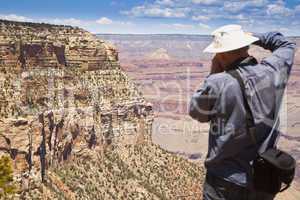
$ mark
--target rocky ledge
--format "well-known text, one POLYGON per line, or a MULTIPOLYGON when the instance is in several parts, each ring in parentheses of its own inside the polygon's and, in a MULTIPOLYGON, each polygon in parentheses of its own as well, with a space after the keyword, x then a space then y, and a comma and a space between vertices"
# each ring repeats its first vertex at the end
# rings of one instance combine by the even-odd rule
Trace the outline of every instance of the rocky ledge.
POLYGON ((170 199, 197 199, 201 196, 200 185, 202 181, 203 168, 166 152, 151 142, 153 114, 151 105, 147 104, 141 94, 120 68, 117 51, 113 47, 98 39, 90 33, 79 28, 42 24, 15 22, 0 20, 0 156, 8 155, 12 160, 14 172, 14 178, 17 188, 15 194, 3 197, 0 190, 0 198, 21 199, 170 199))

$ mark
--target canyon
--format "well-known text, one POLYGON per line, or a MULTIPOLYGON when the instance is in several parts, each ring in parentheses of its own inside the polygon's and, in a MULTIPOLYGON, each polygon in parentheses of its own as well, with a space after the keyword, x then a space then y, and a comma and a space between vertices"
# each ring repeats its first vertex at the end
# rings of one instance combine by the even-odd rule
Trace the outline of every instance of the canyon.
MULTIPOLYGON (((201 199, 202 193, 201 188, 205 172, 203 165, 207 148, 209 124, 199 124, 186 115, 190 96, 201 84, 210 71, 211 55, 200 53, 210 41, 210 36, 186 35, 94 35, 80 28, 70 26, 6 21, 0 19, 0 157, 9 157, 13 170, 13 181, 17 190, 12 194, 3 194, 0 189, 0 199, 135 199, 172 199, 192 200, 201 199)), ((281 129, 284 133, 280 140, 280 147, 295 156, 298 166, 294 186, 275 199, 279 199, 299 200, 300 164, 300 140, 298 135, 300 110, 299 99, 300 52, 297 46, 295 62, 283 104, 281 129)), ((270 53, 254 46, 249 51, 260 60, 270 53)), ((300 37, 289 38, 299 44, 300 37)))
POLYGON ((7 156, 12 160, 14 182, 16 189, 15 193, 8 195, 0 193, 0 198, 5 199, 152 199, 198 199, 202 196, 200 186, 203 182, 204 170, 199 164, 189 162, 181 156, 169 152, 152 142, 152 127, 154 116, 152 105, 145 100, 137 86, 126 74, 120 66, 118 53, 115 48, 85 30, 68 26, 6 21, 1 19, 0 26, 0 156, 7 156))
MULTIPOLYGON (((187 114, 187 109, 191 95, 198 89, 210 71, 211 60, 213 55, 202 53, 203 49, 211 42, 211 36, 195 35, 116 35, 104 34, 97 36, 116 46, 119 51, 119 57, 122 68, 126 71, 131 79, 137 83, 139 89, 147 100, 153 104, 155 118, 154 118, 152 138, 155 143, 167 150, 183 156, 193 162, 202 163, 205 158, 208 142, 208 124, 201 124, 191 119, 187 114)), ((299 134, 300 116, 300 47, 300 37, 290 37, 289 39, 297 43, 297 47, 294 64, 282 107, 281 116, 281 129, 283 133, 279 141, 279 147, 284 150, 292 154, 297 161, 297 170, 293 188, 277 197, 283 199, 296 200, 300 198, 300 156, 299 152, 300 144, 299 134)), ((257 46, 251 46, 250 50, 250 54, 260 60, 269 55, 271 53, 257 46)))

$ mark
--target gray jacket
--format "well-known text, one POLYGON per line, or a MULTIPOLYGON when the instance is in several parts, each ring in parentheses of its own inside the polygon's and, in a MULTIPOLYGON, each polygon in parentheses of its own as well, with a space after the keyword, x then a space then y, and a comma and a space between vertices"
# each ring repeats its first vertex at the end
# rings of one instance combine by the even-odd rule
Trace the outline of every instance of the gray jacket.
MULTIPOLYGON (((253 65, 248 59, 243 60, 236 64, 237 70, 245 82, 247 100, 253 113, 256 128, 255 135, 257 146, 246 131, 246 114, 241 91, 238 81, 226 72, 209 75, 200 89, 195 92, 192 97, 189 108, 189 115, 193 118, 201 122, 210 122, 208 154, 205 163, 208 172, 226 180, 245 187, 251 185, 251 162, 256 157, 258 148, 263 142, 269 134, 275 122, 276 117, 293 63, 295 48, 295 44, 289 41, 281 34, 277 32, 270 32, 270 33, 254 35, 260 39, 255 44, 272 51, 272 55, 262 60, 261 63, 253 65)), ((270 146, 274 144, 279 131, 276 131, 273 138, 270 142, 270 146)))

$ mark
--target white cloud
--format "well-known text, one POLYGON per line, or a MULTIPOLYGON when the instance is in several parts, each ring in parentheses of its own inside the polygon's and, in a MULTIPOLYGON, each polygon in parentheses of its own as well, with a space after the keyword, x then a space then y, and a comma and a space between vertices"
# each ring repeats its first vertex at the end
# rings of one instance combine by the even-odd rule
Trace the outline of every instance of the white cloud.
POLYGON ((209 34, 211 31, 211 27, 203 23, 192 24, 186 23, 174 23, 170 24, 162 23, 163 24, 159 24, 156 26, 156 30, 160 32, 157 33, 163 33, 168 34, 172 33, 173 34, 195 34, 209 34))
POLYGON ((246 8, 250 18, 252 13, 249 9, 253 10, 260 7, 260 10, 264 10, 269 1, 270 0, 245 0, 241 1, 235 0, 180 0, 157 0, 152 3, 148 2, 141 5, 134 7, 127 11, 122 11, 121 13, 131 16, 138 17, 151 17, 174 18, 189 18, 195 21, 207 21, 211 19, 222 18, 221 16, 235 15, 246 8))
POLYGON ((72 18, 65 18, 67 19, 59 18, 56 18, 52 19, 43 19, 35 20, 35 22, 41 22, 53 24, 67 25, 76 26, 82 26, 86 23, 85 22, 78 19, 72 18))
POLYGON ((246 16, 242 14, 239 14, 235 15, 231 15, 224 17, 227 19, 242 20, 246 20, 246 16))
POLYGON ((81 20, 73 18, 70 18, 63 20, 64 23, 74 25, 81 25, 83 22, 81 20))
POLYGON ((124 25, 129 26, 135 25, 133 24, 135 23, 128 21, 117 21, 116 24, 124 25))
POLYGON ((78 19, 72 18, 53 18, 35 19, 24 16, 14 14, 2 15, 0 13, 0 19, 8 20, 13 21, 28 22, 45 23, 55 24, 62 25, 80 26, 82 26, 86 23, 85 22, 78 19))
POLYGON ((114 22, 110 19, 106 17, 103 17, 101 18, 97 20, 96 19, 96 23, 103 25, 109 25, 113 23, 114 22))
POLYGON ((160 29, 170 30, 168 31, 178 30, 182 30, 180 31, 187 30, 191 30, 195 29, 195 26, 191 24, 174 23, 172 24, 166 24, 162 23, 164 24, 160 24, 158 25, 162 28, 160 29))
POLYGON ((203 23, 200 23, 198 24, 200 28, 204 29, 208 29, 212 28, 208 25, 203 23))
POLYGON ((157 3, 157 4, 170 6, 174 5, 175 2, 172 0, 158 0, 157 3))
POLYGON ((224 5, 224 10, 231 12, 236 12, 240 11, 246 7, 247 6, 247 2, 225 2, 224 5))
POLYGON ((172 24, 173 27, 179 29, 190 29, 194 28, 194 25, 186 24, 174 23, 176 24, 172 24))
POLYGON ((182 18, 186 17, 186 13, 190 10, 187 8, 163 8, 159 6, 155 5, 148 6, 142 5, 144 6, 138 6, 133 8, 129 11, 122 12, 125 14, 137 17, 155 17, 174 18, 182 18))
POLYGON ((119 25, 124 26, 130 26, 134 25, 134 23, 130 21, 114 21, 106 17, 103 17, 99 19, 94 22, 95 21, 91 21, 90 24, 91 24, 95 23, 99 25, 99 24, 102 25, 108 25, 121 26, 119 25))
POLYGON ((125 33, 123 32, 129 33, 129 32, 133 33, 132 30, 135 25, 133 22, 129 21, 114 21, 106 17, 103 17, 97 20, 84 20, 73 18, 31 18, 14 14, 5 15, 1 14, 0 15, 0 19, 8 20, 13 21, 29 22, 42 23, 46 23, 60 25, 69 25, 79 27, 92 32, 93 33, 125 33))
POLYGON ((83 28, 94 32, 117 33, 194 33, 196 34, 208 32, 218 24, 235 23, 240 24, 252 31, 253 30, 261 31, 278 30, 283 27, 290 29, 291 33, 299 33, 300 27, 298 21, 300 14, 300 3, 292 8, 288 7, 285 1, 281 0, 152 0, 134 7, 126 11, 120 12, 132 17, 163 18, 169 19, 159 19, 160 23, 165 23, 165 25, 157 24, 158 19, 152 21, 147 19, 147 22, 136 21, 136 19, 130 19, 132 22, 125 19, 121 21, 113 20, 107 17, 103 17, 99 19, 82 20, 75 18, 53 18, 37 19, 19 15, 13 14, 8 15, 0 14, 0 18, 9 20, 20 21, 45 22, 55 24, 66 24, 83 28), (169 21, 170 23, 166 25, 169 21))
POLYGON ((243 9, 255 7, 262 7, 268 4, 268 0, 245 0, 243 1, 228 1, 224 2, 224 10, 235 13, 236 12, 242 11, 243 9))
POLYGON ((267 6, 267 11, 266 11, 268 15, 273 16, 273 15, 286 16, 291 16, 293 14, 293 10, 292 10, 289 8, 285 7, 284 3, 283 1, 279 1, 274 4, 271 4, 267 6))
POLYGON ((0 19, 15 21, 25 22, 26 21, 33 21, 32 19, 27 17, 14 14, 10 14, 6 15, 0 15, 0 19))
POLYGON ((192 20, 197 21, 207 21, 211 19, 211 17, 203 15, 200 15, 196 16, 192 16, 192 20))
POLYGON ((223 1, 218 0, 192 0, 193 3, 196 4, 211 5, 216 4, 223 1))
POLYGON ((270 0, 253 0, 249 1, 252 2, 252 6, 257 7, 261 7, 265 6, 270 3, 270 0))

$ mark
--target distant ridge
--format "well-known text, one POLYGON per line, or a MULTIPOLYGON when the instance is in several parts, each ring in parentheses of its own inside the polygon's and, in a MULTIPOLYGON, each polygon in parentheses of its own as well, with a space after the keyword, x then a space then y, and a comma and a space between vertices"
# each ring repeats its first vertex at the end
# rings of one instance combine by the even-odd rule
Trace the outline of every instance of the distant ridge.
POLYGON ((180 34, 174 33, 166 34, 152 33, 146 34, 142 33, 144 34, 134 33, 126 34, 110 33, 95 33, 95 35, 101 35, 99 36, 104 35, 138 35, 145 36, 149 35, 162 36, 168 35, 179 36, 200 36, 209 37, 212 35, 206 34, 180 34))
POLYGON ((124 37, 138 37, 136 38, 143 37, 148 37, 159 38, 163 37, 174 38, 192 38, 190 39, 196 38, 194 39, 201 38, 211 38, 211 36, 210 35, 192 34, 150 34, 152 33, 146 34, 111 34, 105 33, 103 34, 97 33, 96 36, 101 37, 101 36, 108 37, 113 37, 117 36, 124 37))
MULTIPOLYGON (((97 36, 190 36, 194 37, 192 36, 201 37, 212 37, 211 35, 207 34, 182 34, 174 33, 166 34, 152 33, 146 34, 132 33, 128 34, 112 33, 93 33, 97 36)), ((291 36, 286 36, 289 38, 300 38, 300 34, 299 36, 295 35, 291 36)))

